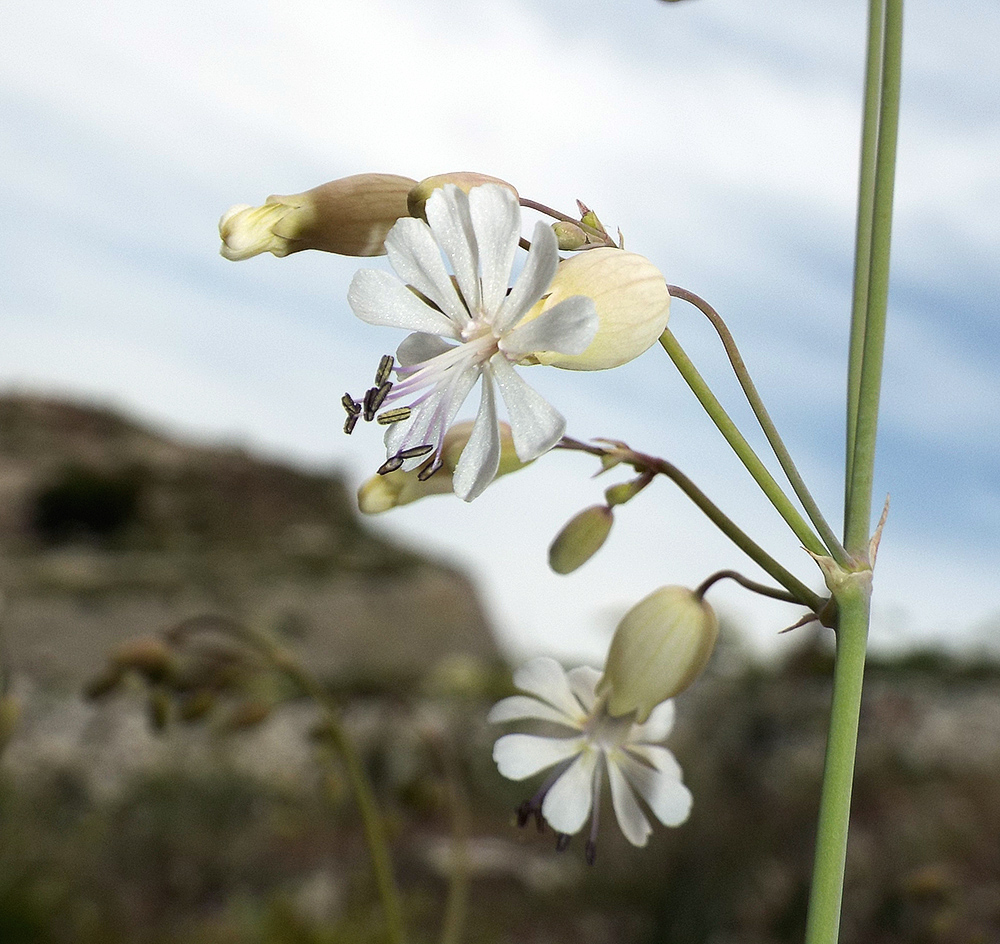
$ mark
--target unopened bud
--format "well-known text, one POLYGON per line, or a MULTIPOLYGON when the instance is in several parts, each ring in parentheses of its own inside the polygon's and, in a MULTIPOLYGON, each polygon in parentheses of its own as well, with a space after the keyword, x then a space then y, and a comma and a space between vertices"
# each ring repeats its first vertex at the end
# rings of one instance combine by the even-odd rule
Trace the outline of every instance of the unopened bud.
POLYGON ((687 587, 669 586, 655 591, 629 610, 618 625, 612 641, 604 673, 597 686, 597 695, 608 696, 608 711, 616 717, 636 711, 636 720, 643 723, 655 706, 685 690, 704 668, 713 650, 718 635, 718 623, 712 607, 687 587))
POLYGON ((595 505, 580 512, 567 523, 552 542, 549 551, 549 564, 553 571, 560 574, 568 574, 583 565, 598 551, 605 541, 613 525, 613 513, 610 507, 602 505, 595 505))
POLYGON ((161 636, 144 636, 131 639, 116 650, 112 657, 113 664, 121 671, 135 671, 151 682, 159 682, 166 678, 175 667, 175 660, 171 648, 161 636))
POLYGON ((662 274, 646 257, 618 249, 601 247, 583 252, 561 262, 545 296, 525 316, 519 324, 524 325, 568 297, 582 295, 593 299, 599 321, 598 331, 585 351, 576 355, 566 355, 554 351, 538 352, 533 356, 538 363, 569 369, 596 370, 619 366, 640 355, 656 342, 666 327, 669 315, 670 297, 662 274))
POLYGON ((508 189, 519 199, 518 191, 511 184, 499 178, 475 172, 453 172, 424 178, 410 190, 407 200, 409 215, 421 219, 425 219, 425 205, 432 192, 449 184, 453 184, 466 193, 475 187, 486 184, 497 184, 508 189))
POLYGON ((238 261, 266 252, 282 257, 301 250, 312 249, 350 256, 371 256, 384 254, 384 238, 399 217, 408 216, 407 195, 416 182, 410 178, 386 174, 360 174, 332 181, 302 193, 288 196, 271 195, 262 206, 236 205, 220 218, 219 229, 223 243, 221 254, 227 259, 238 261))
MULTIPOLYGON (((434 474, 421 481, 419 469, 407 471, 399 470, 382 475, 376 475, 361 485, 358 491, 358 501, 360 512, 367 514, 378 514, 430 495, 453 492, 453 476, 461 454, 468 442, 475 422, 470 420, 456 424, 449 429, 444 438, 442 456, 443 464, 434 474)), ((500 423, 501 453, 497 477, 523 468, 526 464, 519 459, 514 448, 510 427, 505 423, 500 423)))
POLYGON ((274 705, 271 701, 257 698, 253 698, 241 702, 234 707, 223 723, 223 729, 231 731, 244 730, 256 727, 265 721, 272 713, 274 705))
POLYGON ((632 499, 650 483, 651 479, 650 475, 641 475, 635 479, 612 486, 605 490, 605 497, 609 507, 624 504, 632 499))
POLYGON ((580 226, 574 223, 565 221, 559 221, 551 225, 557 238, 559 251, 573 251, 578 250, 589 243, 587 235, 580 226))

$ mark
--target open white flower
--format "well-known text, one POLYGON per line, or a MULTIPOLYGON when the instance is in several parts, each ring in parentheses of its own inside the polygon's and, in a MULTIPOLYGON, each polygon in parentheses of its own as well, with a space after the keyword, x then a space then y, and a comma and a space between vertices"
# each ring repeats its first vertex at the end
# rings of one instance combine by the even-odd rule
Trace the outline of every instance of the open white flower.
POLYGON ((512 288, 508 288, 521 227, 519 202, 508 188, 488 184, 474 188, 467 194, 451 183, 433 192, 425 204, 426 220, 401 217, 386 237, 385 247, 396 276, 379 270, 359 270, 353 280, 347 297, 354 313, 365 322, 412 330, 397 350, 394 384, 381 371, 363 403, 345 400, 350 428, 360 411, 370 421, 378 409, 389 408, 378 420, 390 423, 385 438, 388 460, 383 470, 421 468, 428 476, 440 465, 445 434, 475 383, 482 378, 480 407, 473 429, 454 472, 454 492, 467 501, 479 495, 496 475, 501 449, 494 384, 500 389, 510 420, 514 446, 520 461, 529 462, 553 447, 563 435, 565 419, 517 374, 514 364, 537 363, 536 353, 550 351, 571 355, 584 352, 598 331, 598 316, 591 298, 570 296, 524 325, 520 324, 526 313, 544 296, 559 263, 556 238, 548 225, 537 223, 525 266, 512 288), (445 267, 442 251, 455 277, 445 267))
POLYGON ((678 826, 686 820, 692 804, 691 792, 683 785, 681 771, 672 753, 661 744, 672 730, 674 715, 673 701, 664 701, 653 709, 645 723, 635 724, 634 715, 611 717, 595 690, 602 673, 588 667, 576 668, 567 673, 553 658, 537 657, 514 672, 515 686, 530 694, 508 697, 494 706, 488 717, 492 723, 528 719, 547 722, 570 729, 566 737, 514 733, 499 737, 492 753, 501 774, 517 781, 554 767, 538 792, 518 809, 519 824, 545 819, 559 836, 559 848, 565 848, 569 836, 578 832, 590 817, 591 827, 586 849, 587 862, 593 862, 596 852, 600 797, 605 770, 610 784, 613 807, 624 836, 635 846, 645 846, 652 828, 634 794, 638 793, 658 820, 666 826, 678 826))

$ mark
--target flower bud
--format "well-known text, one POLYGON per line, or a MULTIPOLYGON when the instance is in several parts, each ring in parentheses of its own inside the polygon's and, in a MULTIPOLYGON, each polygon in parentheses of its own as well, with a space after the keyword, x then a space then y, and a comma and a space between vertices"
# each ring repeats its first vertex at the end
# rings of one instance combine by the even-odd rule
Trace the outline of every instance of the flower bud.
POLYGON ((593 340, 582 354, 567 355, 556 352, 538 352, 534 356, 538 363, 569 369, 596 370, 619 366, 640 355, 656 342, 666 326, 669 315, 670 297, 663 276, 655 266, 643 256, 617 249, 603 247, 583 252, 561 262, 547 293, 525 316, 519 324, 524 325, 568 297, 579 295, 590 297, 594 302, 599 320, 599 328, 593 340))
POLYGON ((560 574, 569 574, 585 563, 598 551, 605 541, 613 525, 613 513, 610 507, 603 505, 595 505, 581 511, 566 524, 553 541, 549 549, 549 563, 552 570, 560 574))
POLYGON ((574 223, 566 221, 559 221, 551 225, 557 239, 559 251, 577 251, 589 243, 588 236, 580 226, 574 223))
POLYGON ((160 682, 167 678, 172 672, 175 666, 175 660, 171 649, 163 637, 150 635, 133 638, 121 645, 112 655, 112 661, 115 667, 122 671, 132 670, 143 676, 150 682, 160 682))
POLYGON ((718 632, 718 622, 712 608, 692 591, 681 586, 666 586, 652 593, 629 610, 618 625, 612 641, 604 673, 597 686, 598 695, 607 696, 609 713, 616 716, 636 712, 637 722, 644 723, 653 707, 686 689, 704 668, 713 650, 718 632))
POLYGON ((281 257, 301 250, 313 249, 351 256, 371 256, 384 254, 384 238, 399 217, 408 216, 407 195, 416 182, 408 177, 384 174, 360 174, 336 180, 299 194, 289 196, 271 195, 262 206, 236 205, 220 218, 219 229, 223 243, 221 254, 229 260, 239 261, 267 251, 281 257))
POLYGON ((411 188, 407 200, 409 216, 426 219, 424 207, 432 192, 448 184, 453 184, 466 193, 475 187, 485 184, 497 184, 507 188, 519 199, 518 191, 509 183, 499 178, 474 172, 453 172, 426 178, 411 188))
MULTIPOLYGON (((360 512, 367 514, 377 514, 399 506, 407 504, 429 495, 449 493, 453 492, 453 475, 462 452, 467 444, 475 422, 470 420, 453 425, 444 436, 441 468, 423 482, 419 478, 419 469, 407 471, 400 470, 381 475, 376 475, 361 485, 358 491, 358 501, 360 512)), ((518 470, 528 464, 518 459, 514 446, 509 424, 501 422, 500 427, 501 454, 496 477, 518 470)))
POLYGON ((652 479, 650 475, 644 474, 636 478, 610 487, 605 490, 605 497, 609 507, 624 504, 632 499, 648 485, 652 479))

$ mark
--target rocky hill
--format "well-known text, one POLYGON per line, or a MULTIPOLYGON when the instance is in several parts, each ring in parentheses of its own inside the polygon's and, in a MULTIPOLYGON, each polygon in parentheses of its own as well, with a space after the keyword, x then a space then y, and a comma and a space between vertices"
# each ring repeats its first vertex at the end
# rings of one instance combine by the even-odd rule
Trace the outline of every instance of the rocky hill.
POLYGON ((0 583, 5 599, 0 639, 0 658, 16 671, 74 684, 94 674, 105 662, 108 651, 130 636, 159 631, 195 615, 224 615, 287 635, 318 674, 332 679, 413 678, 455 652, 492 661, 498 654, 486 619, 467 577, 389 543, 367 530, 354 510, 353 498, 337 475, 309 473, 232 448, 213 448, 181 443, 108 410, 25 395, 0 396, 0 583))

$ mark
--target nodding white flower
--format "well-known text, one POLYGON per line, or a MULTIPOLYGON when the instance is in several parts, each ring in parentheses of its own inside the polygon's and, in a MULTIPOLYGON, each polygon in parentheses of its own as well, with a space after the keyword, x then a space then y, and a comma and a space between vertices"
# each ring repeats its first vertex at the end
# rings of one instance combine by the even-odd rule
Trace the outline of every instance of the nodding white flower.
POLYGON ((594 862, 599 821, 599 805, 605 771, 609 780, 614 811, 623 834, 634 846, 644 846, 653 829, 636 798, 638 792, 656 818, 666 826, 678 826, 686 820, 692 804, 691 792, 683 785, 681 770, 672 753, 661 744, 673 727, 674 709, 672 700, 657 705, 643 724, 635 723, 634 716, 610 717, 595 690, 602 673, 586 666, 566 672, 553 658, 537 657, 514 672, 515 686, 530 694, 508 697, 494 706, 488 717, 492 723, 527 719, 547 722, 568 729, 566 737, 515 733, 498 738, 492 754, 501 774, 512 780, 522 780, 547 769, 554 768, 537 793, 518 809, 518 822, 523 826, 533 817, 541 828, 543 818, 558 833, 557 848, 565 849, 571 835, 582 829, 589 816, 591 827, 585 850, 588 862, 594 862))
POLYGON ((389 260, 397 275, 367 268, 356 273, 347 296, 354 313, 365 322, 413 331, 396 350, 395 383, 387 380, 392 361, 384 358, 374 385, 361 403, 345 396, 349 431, 360 414, 370 421, 381 407, 390 408, 377 418, 386 425, 387 462, 380 471, 420 468, 425 478, 440 467, 445 434, 474 385, 482 377, 480 406, 474 427, 453 473, 454 492, 467 501, 479 495, 494 477, 502 455, 494 384, 499 389, 509 416, 514 448, 521 462, 530 461, 552 448, 563 435, 566 420, 519 376, 513 365, 537 362, 537 352, 583 353, 598 331, 598 317, 592 299, 574 294, 522 326, 524 315, 545 295, 559 263, 556 238, 548 225, 537 223, 525 266, 512 288, 508 288, 521 228, 519 200, 507 187, 489 184, 473 188, 467 194, 451 183, 432 192, 425 205, 426 221, 409 217, 398 220, 384 241, 389 260), (454 275, 445 267, 442 251, 454 275))

